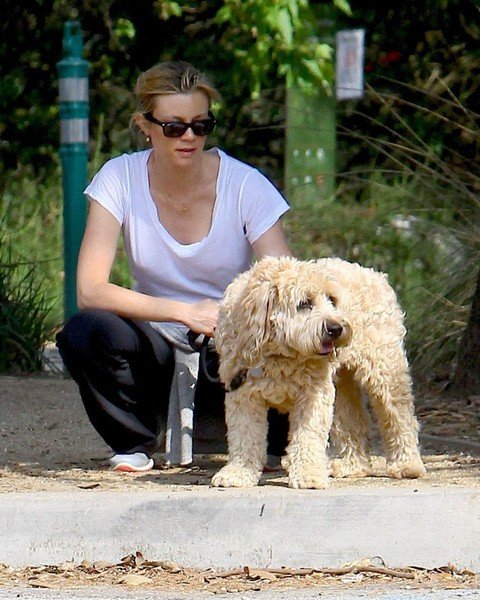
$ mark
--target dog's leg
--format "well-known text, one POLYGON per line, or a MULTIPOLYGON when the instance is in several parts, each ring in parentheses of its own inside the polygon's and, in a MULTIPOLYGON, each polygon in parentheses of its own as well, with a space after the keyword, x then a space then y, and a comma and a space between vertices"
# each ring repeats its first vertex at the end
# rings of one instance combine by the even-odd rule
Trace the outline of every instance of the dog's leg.
POLYGON ((400 350, 397 355, 391 358, 386 365, 372 364, 369 372, 364 374, 364 383, 369 394, 373 410, 377 417, 379 429, 384 441, 387 466, 387 475, 396 478, 415 478, 423 476, 426 472, 419 451, 418 432, 419 428, 417 420, 414 414, 414 404, 411 380, 405 355, 400 350))
POLYGON ((300 489, 307 488, 322 489, 328 486, 328 477, 329 473, 327 455, 328 438, 332 423, 335 390, 330 373, 322 383, 320 389, 302 397, 297 398, 290 409, 290 432, 286 460, 282 462, 288 472, 288 483, 289 487, 300 489))
POLYGON ((370 475, 372 471, 370 456, 370 419, 363 402, 361 387, 355 380, 353 372, 343 367, 337 374, 335 385, 336 389, 335 404, 333 423, 331 433, 331 442, 339 458, 332 459, 331 468, 333 477, 362 477, 370 475))
POLYGON ((212 485, 218 487, 251 487, 258 484, 266 459, 267 417, 267 407, 261 396, 257 393, 245 393, 241 388, 237 391, 226 393, 225 407, 228 438, 229 459, 227 464, 212 477, 212 485))

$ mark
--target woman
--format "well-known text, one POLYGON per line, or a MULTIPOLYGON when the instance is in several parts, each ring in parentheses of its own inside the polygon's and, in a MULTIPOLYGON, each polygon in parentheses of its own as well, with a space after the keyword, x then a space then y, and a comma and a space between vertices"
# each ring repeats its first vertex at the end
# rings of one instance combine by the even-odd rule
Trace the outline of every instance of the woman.
MULTIPOLYGON (((280 220, 289 206, 271 183, 256 170, 230 157, 217 148, 205 150, 206 136, 215 128, 215 118, 209 109, 218 94, 204 75, 186 62, 168 62, 158 64, 140 75, 135 89, 138 107, 132 118, 133 123, 145 136, 149 149, 111 159, 100 170, 85 190, 90 202, 89 215, 79 255, 77 274, 78 313, 71 318, 57 337, 57 344, 65 364, 78 385, 88 415, 95 428, 115 453, 110 462, 114 470, 143 471, 153 468, 152 453, 157 449, 160 424, 167 413, 174 369, 174 351, 168 325, 181 335, 189 330, 210 337, 214 336, 219 302, 226 287, 237 274, 249 268, 253 257, 291 255, 280 220), (109 279, 121 230, 135 285, 132 290, 110 283, 109 279)), ((197 396, 221 395, 220 387, 199 380, 197 396)))

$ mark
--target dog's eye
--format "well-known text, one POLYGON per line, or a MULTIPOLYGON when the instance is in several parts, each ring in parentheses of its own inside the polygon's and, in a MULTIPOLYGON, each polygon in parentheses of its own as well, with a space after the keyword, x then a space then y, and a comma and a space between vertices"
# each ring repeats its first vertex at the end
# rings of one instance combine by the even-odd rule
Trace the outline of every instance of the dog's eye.
POLYGON ((313 306, 313 304, 311 300, 309 299, 305 299, 307 300, 303 300, 297 305, 297 309, 299 310, 303 310, 307 309, 308 310, 312 310, 313 306))
POLYGON ((337 304, 337 298, 331 295, 327 296, 328 301, 329 301, 335 308, 337 304))

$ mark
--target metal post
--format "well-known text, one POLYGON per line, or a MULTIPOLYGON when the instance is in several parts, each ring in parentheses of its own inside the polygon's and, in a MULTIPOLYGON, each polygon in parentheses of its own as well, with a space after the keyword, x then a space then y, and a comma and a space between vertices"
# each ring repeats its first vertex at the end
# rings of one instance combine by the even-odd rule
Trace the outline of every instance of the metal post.
POLYGON ((82 58, 83 50, 82 32, 79 21, 69 21, 64 24, 62 60, 57 63, 59 76, 60 142, 60 154, 62 165, 63 203, 64 259, 64 312, 66 320, 78 310, 76 299, 76 270, 79 250, 86 222, 86 201, 83 193, 87 180, 88 148, 88 62, 82 58))
MULTIPOLYGON (((287 87, 285 175, 285 185, 287 196, 293 205, 304 203, 309 204, 329 198, 335 191, 336 154, 336 104, 334 92, 330 95, 320 89, 310 94, 304 93, 300 88, 287 87)), ((324 13, 318 23, 318 38, 334 46, 335 40, 335 22, 332 9, 327 5, 322 12, 324 13)))
POLYGON ((287 196, 293 205, 303 202, 321 201, 330 197, 335 192, 336 150, 336 134, 335 99, 321 90, 316 91, 314 95, 306 95, 302 90, 295 88, 287 88, 286 162, 285 169, 285 181, 287 196))

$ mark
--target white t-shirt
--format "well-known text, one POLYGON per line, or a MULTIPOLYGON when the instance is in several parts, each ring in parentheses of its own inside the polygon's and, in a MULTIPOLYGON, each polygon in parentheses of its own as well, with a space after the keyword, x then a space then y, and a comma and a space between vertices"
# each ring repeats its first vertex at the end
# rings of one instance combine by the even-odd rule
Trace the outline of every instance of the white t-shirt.
POLYGON ((108 161, 99 171, 85 190, 85 194, 98 202, 111 213, 122 225, 126 250, 136 290, 152 296, 159 296, 186 302, 194 302, 208 298, 216 300, 221 298, 226 287, 237 275, 250 267, 253 255, 252 244, 273 225, 289 208, 287 202, 272 184, 256 169, 229 156, 215 147, 208 152, 216 152, 220 159, 216 190, 216 198, 210 231, 207 236, 198 242, 190 244, 182 244, 175 240, 158 219, 156 208, 149 189, 147 163, 151 150, 147 150, 119 156, 108 161))

